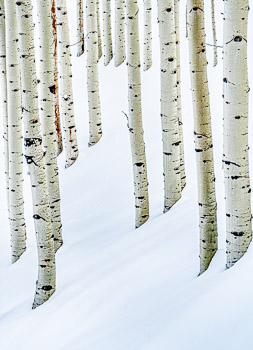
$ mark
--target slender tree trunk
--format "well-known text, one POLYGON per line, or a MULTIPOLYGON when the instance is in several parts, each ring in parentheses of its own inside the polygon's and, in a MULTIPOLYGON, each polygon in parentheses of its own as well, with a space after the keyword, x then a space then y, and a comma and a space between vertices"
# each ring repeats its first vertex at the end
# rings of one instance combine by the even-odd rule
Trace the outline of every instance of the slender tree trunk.
POLYGON ((96 0, 86 0, 86 14, 87 36, 87 83, 88 93, 89 115, 89 146, 95 145, 100 139, 102 135, 101 121, 100 100, 99 91, 98 68, 98 62, 97 25, 96 0))
POLYGON ((84 33, 83 26, 84 28, 83 17, 83 1, 81 0, 76 0, 77 4, 77 43, 77 56, 80 57, 84 52, 84 33))
POLYGON ((18 41, 18 34, 16 18, 15 0, 6 0, 5 3, 6 29, 6 54, 7 76, 7 92, 8 118, 9 158, 9 212, 11 239, 11 246, 12 262, 15 263, 26 249, 26 232, 24 214, 23 185, 23 160, 22 145, 23 141, 22 130, 21 105, 20 77, 19 72, 18 41))
POLYGON ((182 116, 181 103, 181 73, 180 50, 180 0, 174 0, 175 21, 176 39, 176 50, 177 72, 177 104, 178 118, 179 128, 180 150, 180 162, 181 184, 181 189, 185 188, 186 183, 185 166, 184 153, 183 130, 182 116))
POLYGON ((52 0, 52 23, 53 27, 54 47, 54 70, 55 90, 55 122, 57 135, 58 147, 58 155, 62 153, 63 149, 62 138, 61 125, 60 118, 59 99, 59 95, 58 74, 58 65, 57 44, 57 28, 56 17, 55 0, 52 0))
POLYGON ((125 1, 123 0, 116 0, 115 5, 115 44, 114 61, 115 67, 117 67, 121 65, 125 60, 126 56, 125 51, 125 9, 124 11, 125 1))
POLYGON ((143 136, 142 118, 141 95, 140 59, 139 46, 138 7, 137 0, 127 0, 126 5, 127 31, 127 59, 128 81, 128 118, 130 137, 132 157, 134 180, 135 204, 135 224, 136 228, 140 226, 148 220, 149 216, 148 188, 145 146, 143 136))
POLYGON ((217 45, 216 25, 215 22, 215 7, 214 0, 211 0, 211 4, 212 18, 212 23, 213 41, 213 45, 214 61, 213 66, 215 67, 218 63, 217 45))
POLYGON ((112 42, 111 25, 111 0, 103 0, 102 4, 103 6, 103 41, 104 61, 104 65, 107 66, 110 62, 113 56, 112 42))
POLYGON ((144 4, 144 35, 143 56, 143 70, 146 71, 152 66, 152 0, 143 0, 144 4))
POLYGON ((96 7, 97 23, 97 28, 98 44, 98 59, 99 61, 102 56, 102 47, 101 34, 100 17, 100 0, 97 0, 96 3, 96 7))
POLYGON ((215 185, 215 181, 213 159, 213 150, 210 108, 207 69, 204 16, 204 4, 203 0, 188 0, 187 4, 188 14, 187 13, 188 21, 189 53, 193 104, 194 122, 194 129, 195 145, 197 169, 198 191, 199 210, 200 220, 200 273, 203 273, 208 267, 217 249, 217 231, 216 208, 215 185))
POLYGON ((36 71, 35 62, 34 37, 34 26, 32 16, 32 9, 31 0, 23 0, 16 3, 19 38, 19 46, 22 93, 22 102, 24 123, 25 145, 25 155, 28 166, 31 181, 33 205, 33 215, 35 226, 38 254, 38 279, 36 285, 36 290, 33 309, 48 300, 55 290, 55 262, 51 218, 51 214, 49 206, 48 192, 44 159, 44 152, 42 146, 42 137, 40 129, 36 71))
POLYGON ((224 156, 223 160, 224 164, 225 190, 226 218, 227 252, 227 266, 228 268, 235 264, 245 253, 252 239, 251 208, 250 196, 251 192, 249 176, 248 149, 248 94, 249 90, 248 81, 247 58, 247 37, 248 13, 249 5, 247 0, 225 0, 224 5, 224 31, 223 42, 224 56, 223 61, 224 77, 223 81, 224 95, 224 156))
POLYGON ((45 158, 47 181, 51 214, 55 251, 62 245, 62 229, 60 207, 60 197, 59 182, 57 160, 57 136, 55 126, 55 104, 54 57, 54 41, 52 28, 51 9, 51 0, 44 0, 46 1, 37 0, 39 37, 40 79, 39 89, 40 107, 40 114, 42 134, 43 135, 42 144, 46 151, 45 158))
POLYGON ((177 100, 177 62, 176 41, 174 11, 174 0, 166 0, 162 1, 158 0, 158 14, 160 45, 160 64, 161 98, 161 116, 162 128, 163 150, 163 163, 164 185, 164 212, 166 212, 181 198, 181 184, 180 161, 180 145, 177 100))

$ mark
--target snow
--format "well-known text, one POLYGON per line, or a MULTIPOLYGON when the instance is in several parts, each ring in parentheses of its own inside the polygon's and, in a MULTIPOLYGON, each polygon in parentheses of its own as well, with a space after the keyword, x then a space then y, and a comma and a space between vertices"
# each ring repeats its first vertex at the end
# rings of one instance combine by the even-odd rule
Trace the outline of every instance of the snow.
MULTIPOLYGON (((163 214, 163 189, 161 129, 159 111, 159 55, 158 30, 156 22, 156 3, 154 0, 154 66, 142 75, 143 118, 147 156, 150 200, 150 220, 138 229, 134 230, 134 202, 129 138, 126 119, 122 111, 127 113, 127 77, 125 64, 117 69, 111 64, 107 67, 100 63, 100 79, 103 137, 96 146, 88 148, 88 124, 85 57, 76 58, 76 46, 72 46, 75 108, 80 154, 78 161, 70 168, 65 171, 63 155, 59 158, 64 244, 57 254, 57 290, 50 300, 35 310, 31 309, 34 294, 37 271, 37 256, 32 217, 29 177, 25 174, 26 215, 28 239, 28 249, 19 261, 12 266, 10 262, 9 233, 7 216, 2 158, 0 164, 2 196, 0 206, 1 233, 0 240, 0 277, 1 281, 0 298, 0 348, 4 350, 32 350, 36 349, 73 350, 214 350, 253 349, 253 326, 252 322, 253 302, 253 251, 251 246, 245 256, 230 270, 225 270, 225 239, 223 173, 221 168, 222 142, 222 49, 219 49, 219 67, 212 68, 212 49, 208 46, 209 75, 214 143, 219 232, 219 249, 207 271, 199 277, 198 242, 198 212, 191 95, 190 89, 187 42, 184 31, 185 17, 185 1, 182 5, 182 92, 187 184, 181 200, 167 213, 163 214)), ((222 46, 222 21, 223 1, 216 1, 218 44, 222 46)), ((75 2, 68 0, 71 31, 71 43, 75 43, 75 2)), ((210 6, 207 0, 207 42, 212 43, 210 6)), ((252 48, 252 13, 250 13, 249 44, 252 48)), ((249 77, 252 82, 253 67, 249 65, 249 77)), ((252 62, 253 50, 249 51, 249 62, 252 62)), ((253 139, 251 130, 251 145, 253 139)))

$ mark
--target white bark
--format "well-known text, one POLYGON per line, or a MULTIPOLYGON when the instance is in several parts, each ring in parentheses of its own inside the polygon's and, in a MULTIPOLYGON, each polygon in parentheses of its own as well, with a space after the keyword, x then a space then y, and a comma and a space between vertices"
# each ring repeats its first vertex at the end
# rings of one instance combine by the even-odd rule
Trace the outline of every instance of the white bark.
POLYGON ((104 65, 107 66, 110 62, 113 56, 112 42, 111 23, 111 0, 103 0, 102 4, 103 16, 103 41, 104 61, 104 65))
POLYGON ((200 273, 203 273, 208 267, 217 249, 217 231, 216 208, 215 185, 215 181, 213 161, 213 150, 210 108, 207 69, 204 16, 204 5, 203 0, 188 0, 187 4, 188 14, 188 27, 189 49, 191 80, 193 105, 194 123, 194 133, 197 169, 198 191, 199 210, 200 222, 200 273))
POLYGON ((140 56, 139 47, 138 6, 137 0, 127 0, 126 5, 127 31, 127 59, 128 81, 128 123, 130 135, 134 181, 135 205, 135 224, 136 228, 140 226, 148 220, 149 215, 148 189, 146 159, 144 139, 143 136, 142 117, 141 96, 140 56))
POLYGON ((76 0, 77 6, 77 56, 80 57, 84 52, 84 32, 83 13, 83 1, 81 0, 76 0))
POLYGON ((40 116, 42 133, 43 137, 42 142, 46 152, 45 159, 47 178, 47 183, 49 195, 54 242, 55 250, 57 250, 62 244, 62 236, 61 231, 62 229, 60 207, 60 197, 59 182, 57 160, 57 138, 55 124, 55 92, 54 69, 54 41, 52 28, 51 9, 51 0, 47 0, 43 1, 37 0, 38 20, 39 37, 40 81, 39 87, 40 109, 40 116))
POLYGON ((223 160, 224 166, 225 188, 226 220, 227 250, 227 267, 229 268, 241 258, 247 250, 252 238, 251 209, 250 197, 251 191, 249 178, 248 149, 248 95, 249 89, 248 82, 247 59, 247 35, 248 13, 248 0, 225 0, 224 5, 224 40, 223 44, 224 54, 223 62, 224 77, 223 81, 224 95, 224 156, 223 160))
POLYGON ((87 85, 88 93, 89 115, 89 146, 95 145, 100 139, 102 135, 101 121, 100 100, 99 91, 98 68, 98 50, 97 21, 96 4, 96 0, 86 0, 86 14, 87 36, 87 85))
POLYGON ((216 25, 215 22, 215 7, 214 0, 211 0, 211 4, 212 18, 212 24, 213 42, 213 47, 214 61, 213 66, 215 67, 218 63, 217 45, 216 25))
POLYGON ((160 65, 161 97, 161 115, 162 129, 163 151, 163 163, 164 185, 164 212, 167 212, 181 197, 181 184, 180 161, 180 149, 179 126, 178 120, 177 97, 178 92, 177 87, 177 63, 176 40, 175 28, 174 9, 174 0, 166 0, 162 1, 158 0, 158 18, 159 26, 160 48, 160 65))
POLYGON ((9 213, 11 237, 11 248, 12 262, 18 260, 26 248, 26 232, 24 216, 23 183, 23 157, 22 148, 23 138, 22 133, 21 102, 20 79, 19 68, 18 45, 18 34, 16 18, 15 0, 5 0, 6 32, 6 55, 7 77, 7 93, 8 117, 9 157, 9 213))
POLYGON ((97 0, 96 3, 96 7, 97 23, 97 28, 98 44, 98 59, 99 61, 102 56, 102 45, 101 34, 100 17, 100 0, 97 0))
POLYGON ((68 168, 76 161, 79 153, 77 139, 77 133, 75 124, 72 85, 72 71, 71 56, 69 38, 68 18, 66 4, 66 0, 56 0, 57 27, 58 43, 58 55, 59 87, 60 108, 60 112, 63 122, 63 134, 65 154, 65 167, 68 168))
POLYGON ((146 71, 152 66, 152 0, 143 0, 144 6, 144 34, 143 55, 143 70, 146 71))
POLYGON ((36 285, 36 290, 33 308, 37 307, 46 301, 52 295, 55 290, 55 269, 54 246, 52 233, 51 214, 49 206, 48 192, 44 159, 44 152, 42 146, 42 137, 40 129, 36 72, 35 63, 34 36, 34 26, 32 16, 32 9, 31 0, 23 0, 21 1, 16 1, 17 19, 18 24, 20 64, 22 93, 22 102, 24 126, 25 155, 28 166, 31 181, 33 205, 33 215, 35 226, 38 254, 38 279, 36 285))
POLYGON ((121 65, 125 60, 126 56, 125 51, 125 9, 124 11, 125 4, 125 0, 115 0, 115 42, 114 59, 114 63, 115 67, 117 67, 121 65))

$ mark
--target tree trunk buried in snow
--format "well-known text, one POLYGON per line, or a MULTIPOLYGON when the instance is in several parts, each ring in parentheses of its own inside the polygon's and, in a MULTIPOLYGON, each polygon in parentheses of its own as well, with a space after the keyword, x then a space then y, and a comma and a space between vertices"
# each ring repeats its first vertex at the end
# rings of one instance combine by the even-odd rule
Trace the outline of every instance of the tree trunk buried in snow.
POLYGON ((19 37, 19 47, 21 74, 22 96, 22 101, 24 124, 25 155, 28 166, 31 181, 33 205, 33 215, 35 226, 38 254, 38 277, 34 302, 33 307, 37 307, 46 301, 52 295, 55 290, 55 267, 54 246, 51 219, 51 214, 49 206, 48 192, 44 159, 45 161, 44 152, 42 146, 42 137, 40 129, 36 72, 35 63, 34 36, 34 26, 32 16, 32 9, 31 0, 23 0, 16 3, 17 17, 19 37))
POLYGON ((125 51, 125 11, 124 9, 125 5, 125 1, 123 0, 115 0, 115 44, 114 59, 114 63, 115 67, 117 67, 121 65, 125 60, 126 56, 125 51))
POLYGON ((111 0, 103 0, 102 5, 103 3, 103 41, 104 61, 104 65, 107 66, 110 62, 113 56, 112 42, 111 23, 111 0))
POLYGON ((152 0, 143 0, 144 4, 144 35, 143 56, 143 70, 146 71, 152 66, 152 0))
POLYGON ((8 119, 9 159, 9 212, 11 239, 11 248, 12 262, 16 262, 26 249, 26 232, 24 216, 23 183, 23 158, 22 147, 23 141, 22 130, 21 107, 20 77, 19 70, 18 43, 18 32, 16 18, 15 0, 6 0, 5 3, 6 29, 6 55, 7 77, 7 89, 8 119))
POLYGON ((251 209, 250 195, 251 191, 249 176, 248 149, 248 92, 249 94, 247 63, 247 44, 248 0, 225 0, 224 5, 224 41, 223 45, 224 53, 223 62, 224 76, 223 80, 224 100, 224 153, 223 157, 225 186, 226 224, 227 248, 227 268, 233 266, 244 254, 247 250, 252 238, 251 209))
POLYGON ((207 74, 206 46, 205 41, 204 10, 204 5, 203 0, 187 0, 187 8, 189 48, 190 67, 193 105, 194 123, 194 133, 197 169, 198 191, 200 225, 200 273, 203 273, 208 267, 217 249, 217 231, 216 208, 215 185, 215 181, 213 159, 213 151, 209 94, 207 74))
POLYGON ((127 59, 128 81, 128 123, 130 135, 134 180, 135 204, 135 224, 136 228, 140 226, 148 220, 149 216, 148 188, 145 146, 143 136, 142 118, 141 95, 140 59, 139 46, 138 8, 137 0, 127 0, 126 4, 127 32, 127 59))
POLYGON ((77 44, 77 56, 80 57, 84 52, 84 32, 83 13, 83 1, 81 0, 76 0, 77 4, 77 44))

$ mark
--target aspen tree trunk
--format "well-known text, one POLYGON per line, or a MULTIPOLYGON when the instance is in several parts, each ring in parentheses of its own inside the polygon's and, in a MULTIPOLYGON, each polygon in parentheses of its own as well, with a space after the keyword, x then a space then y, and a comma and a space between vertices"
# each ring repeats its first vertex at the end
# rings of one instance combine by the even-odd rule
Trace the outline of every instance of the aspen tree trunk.
POLYGON ((218 63, 217 45, 216 27, 215 20, 215 9, 214 0, 211 0, 211 4, 212 18, 212 23, 213 41, 213 45, 214 61, 213 66, 215 67, 218 63))
POLYGON ((134 180, 135 206, 135 226, 137 228, 143 224, 148 220, 149 215, 148 189, 146 159, 144 139, 143 138, 142 116, 141 97, 141 87, 140 64, 139 41, 138 12, 139 10, 137 0, 126 0, 126 7, 127 29, 127 59, 128 81, 128 124, 129 128, 132 157, 134 180))
POLYGON ((99 90, 98 69, 98 47, 97 24, 96 0, 86 0, 86 14, 87 36, 87 85, 88 93, 89 115, 89 146, 95 145, 100 139, 102 135, 101 121, 100 100, 99 90))
POLYGON ((5 3, 6 29, 6 55, 7 77, 7 92, 8 118, 9 158, 9 212, 11 239, 11 248, 12 262, 15 263, 26 249, 26 232, 24 214, 23 185, 23 160, 22 145, 23 141, 22 130, 21 105, 20 77, 19 70, 18 43, 18 34, 16 18, 15 0, 6 0, 5 3))
POLYGON ((3 145, 4 161, 6 185, 6 190, 8 209, 9 211, 9 157, 8 134, 8 117, 7 94, 7 90, 6 67, 6 46, 5 23, 5 17, 4 0, 0 0, 0 87, 1 85, 0 94, 1 103, 0 101, 1 108, 1 112, 3 129, 3 145))
POLYGON ((44 152, 42 146, 42 137, 40 129, 38 102, 37 81, 35 63, 34 36, 34 26, 32 16, 32 9, 31 0, 24 0, 16 2, 19 39, 19 47, 21 74, 22 96, 22 101, 24 124, 25 157, 27 162, 31 181, 33 205, 33 215, 35 226, 38 254, 38 279, 36 285, 36 290, 33 309, 48 300, 55 290, 55 262, 51 218, 51 214, 49 206, 48 192, 44 159, 44 152))
POLYGON ((84 28, 83 17, 83 1, 81 0, 76 0, 77 4, 77 43, 77 56, 80 57, 84 52, 84 33, 83 26, 84 28))
POLYGON ((52 0, 52 23, 53 27, 54 47, 54 70, 55 90, 55 122, 57 135, 58 147, 58 155, 62 153, 63 149, 62 139, 61 124, 60 119, 59 98, 59 94, 58 73, 58 65, 57 44, 57 28, 56 17, 55 0, 52 0))
POLYGON ((98 59, 99 61, 102 56, 102 47, 101 34, 100 17, 100 0, 97 0, 96 3, 96 7, 97 23, 97 28, 98 44, 98 59))
POLYGON ((163 163, 164 185, 164 212, 167 212, 181 197, 181 184, 180 161, 180 144, 178 119, 177 98, 178 91, 177 88, 177 62, 176 41, 174 11, 174 0, 166 0, 162 1, 158 0, 158 15, 160 46, 160 66, 161 102, 161 116, 162 128, 163 150, 163 163))
POLYGON ((60 204, 60 195, 58 171, 57 160, 57 138, 55 126, 55 95, 54 66, 54 41, 52 28, 51 9, 51 0, 47 0, 43 1, 37 0, 38 22, 39 36, 40 82, 39 87, 40 109, 40 115, 42 134, 43 135, 42 144, 46 152, 45 159, 47 178, 47 182, 49 197, 55 251, 62 245, 62 230, 60 204))
POLYGON ((125 5, 125 1, 123 0, 116 0, 115 5, 115 46, 114 59, 114 63, 115 67, 117 67, 121 65, 125 60, 126 56, 125 51, 125 11, 124 9, 125 5))
POLYGON ((63 121, 65 157, 65 168, 70 167, 76 160, 79 153, 77 139, 77 133, 75 124, 72 85, 72 71, 71 56, 69 40, 68 18, 66 4, 66 0, 56 0, 57 27, 58 41, 58 53, 59 85, 60 111, 63 121))
POLYGON ((113 56, 112 42, 111 25, 111 0, 103 0, 102 4, 103 14, 103 41, 104 61, 104 65, 107 66, 110 62, 113 56))
POLYGON ((182 191, 186 184, 185 166, 184 153, 183 129, 182 117, 181 100, 181 70, 180 43, 180 0, 174 0, 175 23, 176 37, 176 50, 177 72, 177 104, 178 118, 179 128, 180 150, 180 162, 181 184, 181 190, 182 188, 182 191))
POLYGON ((251 192, 249 176, 248 149, 248 95, 249 89, 248 82, 247 59, 247 44, 248 0, 225 0, 224 5, 224 41, 223 45, 224 53, 224 64, 223 68, 224 72, 223 84, 224 92, 224 156, 223 160, 224 164, 225 192, 226 216, 227 254, 227 266, 228 268, 235 264, 245 253, 252 239, 251 208, 250 196, 251 192))
POLYGON ((188 26, 189 48, 190 65, 194 121, 194 131, 197 171, 199 211, 200 221, 200 273, 203 273, 208 267, 217 249, 217 231, 216 208, 215 185, 215 181, 213 159, 213 150, 210 108, 207 69, 204 17, 204 5, 203 0, 187 0, 188 15, 188 26))
POLYGON ((143 56, 143 70, 146 71, 152 66, 152 0, 143 0, 144 2, 144 35, 143 56))

